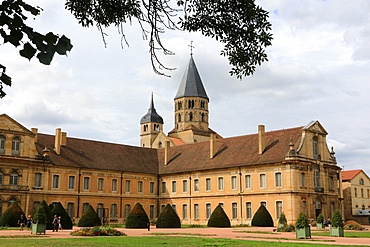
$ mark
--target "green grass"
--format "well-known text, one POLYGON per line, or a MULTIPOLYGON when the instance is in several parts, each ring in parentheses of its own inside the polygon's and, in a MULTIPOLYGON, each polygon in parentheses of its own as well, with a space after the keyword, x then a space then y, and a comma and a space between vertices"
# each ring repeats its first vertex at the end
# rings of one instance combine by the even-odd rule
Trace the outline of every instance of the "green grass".
MULTIPOLYGON (((370 238, 370 231, 351 231, 345 230, 344 233, 344 237, 361 238, 370 238)), ((312 230, 311 235, 316 236, 330 236, 330 234, 329 230, 325 232, 323 231, 313 231, 312 230)), ((369 241, 370 243, 370 240, 369 241)))
POLYGON ((144 246, 153 247, 157 246, 174 247, 214 246, 222 247, 223 246, 236 246, 234 247, 242 246, 265 247, 277 247, 275 246, 284 247, 304 246, 315 247, 323 246, 332 247, 343 247, 339 245, 324 245, 311 242, 309 243, 299 243, 295 242, 291 243, 275 242, 253 241, 234 239, 207 238, 193 237, 165 236, 135 237, 129 237, 89 237, 56 239, 47 237, 40 237, 21 239, 23 238, 17 238, 1 239, 0 246, 34 247, 55 246, 73 246, 77 247, 82 246, 96 247, 113 246, 138 247, 144 246))

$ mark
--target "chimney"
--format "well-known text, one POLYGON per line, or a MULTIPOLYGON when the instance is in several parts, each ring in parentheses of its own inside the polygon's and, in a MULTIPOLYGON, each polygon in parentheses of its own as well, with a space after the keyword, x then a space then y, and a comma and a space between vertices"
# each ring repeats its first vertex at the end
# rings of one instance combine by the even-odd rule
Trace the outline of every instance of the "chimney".
POLYGON ((258 125, 258 141, 259 153, 260 155, 263 154, 263 153, 265 149, 265 126, 263 125, 258 125))
POLYGON ((56 154, 60 155, 61 140, 62 136, 60 127, 59 129, 58 127, 56 130, 55 138, 55 142, 54 149, 56 154))
POLYGON ((215 154, 214 148, 215 140, 215 134, 213 133, 211 133, 210 138, 210 159, 214 159, 213 158, 215 154))
POLYGON ((31 128, 31 132, 35 135, 35 142, 39 141, 38 140, 38 129, 36 128, 31 128))
POLYGON ((61 132, 62 136, 61 137, 61 146, 65 146, 64 147, 66 146, 67 138, 67 133, 65 132, 61 132))
POLYGON ((167 165, 169 161, 169 151, 170 141, 167 141, 166 139, 165 144, 165 148, 164 161, 164 165, 167 165))

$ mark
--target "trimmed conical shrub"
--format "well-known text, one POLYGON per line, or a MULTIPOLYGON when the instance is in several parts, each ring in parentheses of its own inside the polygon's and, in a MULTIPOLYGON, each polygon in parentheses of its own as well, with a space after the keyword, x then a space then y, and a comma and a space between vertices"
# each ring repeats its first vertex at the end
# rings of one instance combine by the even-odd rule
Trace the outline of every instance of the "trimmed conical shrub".
MULTIPOLYGON (((40 204, 43 208, 45 212, 47 220, 46 223, 46 229, 48 230, 52 230, 53 228, 52 219, 53 221, 53 214, 52 214, 50 209, 48 205, 44 199, 40 204)), ((33 220, 35 217, 36 210, 35 210, 32 215, 33 220)))
POLYGON ((159 228, 181 228, 181 224, 179 216, 177 214, 170 204, 167 204, 160 214, 156 222, 156 227, 159 228))
POLYGON ((86 209, 84 213, 81 217, 78 223, 78 226, 81 227, 89 227, 100 226, 101 224, 101 219, 91 205, 89 205, 87 209, 86 209))
POLYGON ((273 227, 274 225, 273 220, 270 214, 266 208, 265 206, 261 205, 255 214, 252 219, 251 225, 254 226, 269 227, 273 227))
POLYGON ((61 224, 63 229, 72 229, 73 227, 72 221, 69 216, 68 214, 60 202, 56 203, 58 204, 55 204, 51 212, 52 212, 53 215, 56 215, 61 217, 61 224))
POLYGON ((331 221, 331 226, 334 227, 343 227, 344 224, 343 223, 342 217, 339 210, 335 210, 332 216, 331 221))
POLYGON ((228 217, 221 206, 222 205, 218 205, 214 210, 211 215, 208 221, 207 226, 210 227, 231 227, 230 219, 228 217))
POLYGON ((44 207, 40 204, 36 209, 34 213, 33 218, 32 218, 34 223, 41 224, 42 224, 46 225, 47 221, 47 215, 46 215, 44 207))
POLYGON ((131 211, 127 217, 126 222, 126 228, 148 228, 149 220, 149 219, 145 211, 140 203, 136 203, 134 207, 131 211))
POLYGON ((1 215, 0 220, 0 226, 4 226, 15 227, 19 226, 18 224, 18 220, 19 220, 21 215, 23 215, 26 220, 26 217, 23 211, 20 207, 17 202, 13 202, 7 210, 1 215))

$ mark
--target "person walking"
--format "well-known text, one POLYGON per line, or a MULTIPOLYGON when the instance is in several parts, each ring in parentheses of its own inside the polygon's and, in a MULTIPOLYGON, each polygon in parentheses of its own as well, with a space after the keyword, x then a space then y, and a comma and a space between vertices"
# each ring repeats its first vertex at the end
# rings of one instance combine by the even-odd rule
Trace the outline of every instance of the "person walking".
POLYGON ((53 228, 53 233, 54 231, 58 232, 58 220, 57 215, 54 215, 53 222, 52 220, 53 228))
POLYGON ((27 225, 26 223, 28 230, 31 230, 32 220, 32 219, 31 215, 28 215, 27 221, 27 225))
POLYGON ((18 219, 18 223, 20 226, 20 231, 23 231, 23 227, 25 226, 25 219, 23 215, 21 215, 19 221, 18 219))
POLYGON ((58 219, 58 229, 62 231, 62 227, 61 216, 59 216, 58 219))

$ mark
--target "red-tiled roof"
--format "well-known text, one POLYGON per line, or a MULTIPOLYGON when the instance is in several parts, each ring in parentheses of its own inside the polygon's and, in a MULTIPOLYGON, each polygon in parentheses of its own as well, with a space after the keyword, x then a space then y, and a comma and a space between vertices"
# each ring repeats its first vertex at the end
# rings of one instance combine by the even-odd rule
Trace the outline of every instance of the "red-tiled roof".
POLYGON ((175 146, 182 145, 186 144, 182 139, 173 137, 169 137, 169 138, 175 146))
POLYGON ((267 132, 265 136, 266 146, 265 151, 260 156, 258 153, 258 134, 249 135, 220 139, 216 139, 215 144, 215 154, 214 158, 210 159, 210 142, 204 142, 170 147, 169 152, 169 163, 164 166, 164 149, 158 149, 159 170, 160 174, 167 174, 171 173, 213 169, 222 168, 235 167, 249 165, 272 163, 283 161, 289 150, 290 137, 294 143, 294 148, 298 148, 301 139, 302 131, 302 127, 289 129, 267 132))
POLYGON ((351 180, 358 174, 363 170, 357 169, 359 170, 348 170, 342 171, 342 181, 347 181, 351 180))
MULTIPOLYGON (((50 161, 55 165, 86 168, 105 170, 110 170, 130 172, 135 172, 153 174, 158 174, 157 150, 155 149, 136 147, 124 145, 88 140, 67 137, 67 146, 61 148, 61 154, 57 155, 54 151, 49 152, 50 161)), ((38 134, 38 141, 36 147, 40 155, 45 146, 52 150, 54 146, 54 135, 38 134)))

